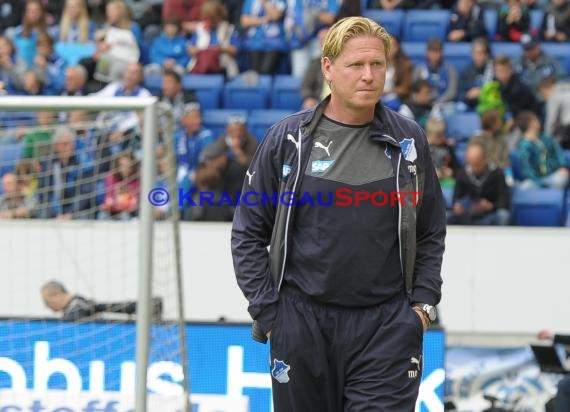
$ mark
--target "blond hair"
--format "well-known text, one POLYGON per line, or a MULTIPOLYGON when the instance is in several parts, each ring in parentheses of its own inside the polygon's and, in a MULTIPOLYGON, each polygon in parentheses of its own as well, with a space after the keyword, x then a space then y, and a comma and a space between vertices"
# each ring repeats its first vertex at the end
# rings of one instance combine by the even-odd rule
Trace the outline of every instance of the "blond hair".
POLYGON ((364 17, 357 16, 353 17, 348 17, 340 20, 333 25, 328 32, 324 40, 322 50, 322 57, 330 59, 332 61, 341 54, 347 41, 353 38, 360 37, 375 37, 383 42, 385 54, 385 58, 389 55, 391 47, 391 36, 386 30, 375 21, 364 17))
POLYGON ((130 30, 132 22, 131 23, 130 13, 127 4, 122 0, 112 0, 107 2, 107 6, 111 5, 115 5, 118 9, 119 13, 119 21, 115 25, 119 28, 130 30))
POLYGON ((59 41, 66 42, 72 22, 69 16, 68 8, 71 1, 77 1, 79 4, 80 11, 77 23, 79 31, 79 43, 87 43, 89 40, 88 36, 89 34, 89 18, 88 11, 86 5, 85 0, 66 0, 61 19, 60 26, 61 27, 59 41))

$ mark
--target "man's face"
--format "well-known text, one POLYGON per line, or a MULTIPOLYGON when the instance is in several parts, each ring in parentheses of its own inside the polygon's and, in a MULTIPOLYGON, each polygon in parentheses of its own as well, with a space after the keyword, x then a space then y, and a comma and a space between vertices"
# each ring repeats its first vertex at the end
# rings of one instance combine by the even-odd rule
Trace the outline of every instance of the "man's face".
POLYGON ((64 158, 71 157, 74 153, 74 142, 72 138, 66 136, 66 137, 61 139, 61 140, 54 144, 54 149, 56 153, 59 158, 64 158))
POLYGON ((4 175, 2 179, 3 190, 4 194, 8 195, 12 194, 17 193, 17 180, 16 175, 12 173, 7 173, 9 174, 4 175))
POLYGON ((326 57, 323 59, 322 68, 326 79, 332 82, 331 90, 333 95, 344 107, 354 110, 365 108, 374 108, 382 96, 386 74, 386 56, 383 42, 378 38, 366 36, 353 38, 347 41, 340 55, 333 61, 326 57))
POLYGON ((173 77, 169 75, 164 75, 162 82, 162 89, 163 95, 169 98, 174 98, 181 90, 181 84, 173 77))
POLYGON ((536 61, 540 56, 541 52, 541 48, 540 44, 537 44, 532 47, 528 49, 523 49, 523 56, 531 61, 536 61))
POLYGON ((458 0, 457 5, 457 9, 460 14, 465 15, 469 15, 474 4, 474 0, 458 0))
POLYGON ((482 150, 480 146, 475 145, 468 148, 465 159, 466 164, 469 166, 475 175, 480 175, 486 170, 487 166, 487 162, 484 155, 482 150))
POLYGON ((185 128, 187 133, 192 134, 199 130, 201 125, 201 115, 199 111, 190 111, 185 114, 182 119, 182 122, 185 128))
POLYGON ((427 87, 421 87, 421 89, 416 93, 415 94, 414 99, 416 103, 422 105, 426 105, 430 103, 432 98, 431 94, 431 90, 430 88, 426 86, 427 87))
POLYGON ((81 76, 77 70, 72 69, 68 69, 65 74, 64 80, 65 84, 65 89, 70 92, 75 92, 81 89, 83 85, 83 80, 81 76))
POLYGON ((124 76, 124 82, 126 87, 131 89, 139 85, 142 79, 142 75, 140 66, 135 63, 128 65, 125 71, 124 76))
POLYGON ((479 68, 484 66, 486 62, 488 57, 485 46, 479 43, 475 43, 473 46, 472 51, 472 59, 476 67, 480 67, 479 68))
POLYGON ((504 65, 495 65, 494 72, 495 70, 495 76, 497 80, 503 84, 507 84, 509 81, 512 75, 512 70, 513 69, 508 66, 504 65))
POLYGON ((41 291, 43 301, 48 308, 56 312, 62 310, 64 307, 62 294, 55 291, 51 291, 47 289, 41 291))
POLYGON ((428 49, 426 53, 426 58, 429 64, 434 67, 439 66, 442 60, 443 54, 441 49, 437 49, 433 48, 435 49, 428 49))

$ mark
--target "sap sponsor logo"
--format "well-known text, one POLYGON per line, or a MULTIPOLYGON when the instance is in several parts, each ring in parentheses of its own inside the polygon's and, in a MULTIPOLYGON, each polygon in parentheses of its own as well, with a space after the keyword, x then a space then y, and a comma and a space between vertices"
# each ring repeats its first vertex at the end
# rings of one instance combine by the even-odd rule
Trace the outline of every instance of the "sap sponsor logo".
MULTIPOLYGON (((87 393, 71 394, 67 391, 51 390, 41 393, 31 391, 19 392, 0 390, 0 412, 118 412, 134 412, 135 404, 134 395, 126 395, 119 392, 87 393)), ((196 412, 249 412, 248 398, 244 396, 233 398, 221 395, 197 394, 192 394, 190 398, 191 411, 196 412)), ((147 411, 152 412, 179 412, 184 410, 184 396, 163 396, 150 393, 147 398, 147 411)))
POLYGON ((312 167, 311 169, 312 173, 323 173, 333 164, 334 160, 316 160, 312 161, 312 167))

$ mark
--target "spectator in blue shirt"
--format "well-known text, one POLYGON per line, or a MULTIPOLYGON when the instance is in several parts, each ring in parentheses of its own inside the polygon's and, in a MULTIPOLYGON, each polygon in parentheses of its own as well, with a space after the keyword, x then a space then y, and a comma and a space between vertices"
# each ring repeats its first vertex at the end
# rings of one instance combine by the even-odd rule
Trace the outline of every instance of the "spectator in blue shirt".
POLYGON ((180 28, 180 19, 176 16, 172 16, 163 20, 163 31, 154 39, 150 48, 150 59, 151 63, 145 68, 145 75, 156 73, 160 74, 165 69, 174 69, 180 73, 184 72, 190 58, 187 52, 186 47, 187 40, 182 34, 180 28))
POLYGON ((188 103, 185 107, 182 119, 182 128, 177 131, 175 135, 175 150, 177 162, 177 181, 180 185, 188 177, 194 186, 195 180, 195 173, 199 163, 200 154, 205 147, 214 141, 214 135, 210 130, 203 127, 201 123, 202 122, 200 105, 197 103, 188 103))
POLYGON ((54 46, 53 39, 45 33, 41 33, 38 37, 36 45, 37 53, 34 59, 35 70, 37 71, 44 85, 44 94, 49 95, 60 95, 64 89, 64 79, 67 62, 54 51, 54 46))
POLYGON ((523 111, 517 117, 517 125, 522 132, 522 136, 517 148, 522 178, 521 188, 525 189, 537 187, 566 188, 569 176, 563 151, 557 142, 549 136, 541 135, 541 126, 537 115, 529 111, 523 111))
POLYGON ((475 0, 458 0, 457 4, 450 16, 450 24, 447 37, 448 41, 455 42, 468 42, 478 37, 482 37, 486 36, 486 31, 483 18, 483 11, 481 7, 477 5, 475 0))
POLYGON ((286 6, 285 1, 277 0, 246 0, 243 6, 241 18, 241 26, 244 30, 244 47, 249 53, 251 65, 251 69, 261 74, 270 74, 274 73, 282 53, 287 50, 287 45, 284 33, 283 17, 286 6))

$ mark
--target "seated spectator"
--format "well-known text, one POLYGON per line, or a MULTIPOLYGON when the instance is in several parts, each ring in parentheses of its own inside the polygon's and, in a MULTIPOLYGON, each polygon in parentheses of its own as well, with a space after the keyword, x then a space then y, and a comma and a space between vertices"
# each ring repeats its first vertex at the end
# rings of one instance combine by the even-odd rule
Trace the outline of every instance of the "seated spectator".
POLYGON ((199 162, 199 158, 200 154, 204 148, 214 141, 214 137, 211 131, 203 127, 201 123, 202 122, 200 106, 198 103, 188 103, 185 107, 182 119, 182 128, 175 133, 175 151, 177 159, 177 183, 183 182, 185 178, 189 178, 191 183, 195 185, 195 172, 199 162))
POLYGON ((72 129, 75 134, 76 152, 81 163, 86 167, 95 167, 99 165, 100 155, 101 152, 104 148, 99 143, 98 133, 93 130, 94 125, 88 121, 87 112, 79 110, 75 110, 68 113, 67 120, 67 125, 72 129))
POLYGON ((228 121, 225 135, 220 137, 219 139, 223 139, 228 148, 228 155, 230 159, 234 159, 237 163, 239 165, 247 169, 257 148, 257 141, 253 135, 247 130, 246 123, 246 119, 240 116, 231 116, 228 121))
POLYGON ((520 79, 533 90, 536 90, 541 80, 548 77, 553 77, 557 80, 561 79, 566 75, 565 71, 558 60, 544 53, 541 48, 540 40, 536 36, 532 36, 528 34, 524 34, 521 38, 521 42, 523 53, 521 57, 513 61, 513 66, 520 79))
POLYGON ((101 210, 98 215, 98 219, 108 219, 129 220, 137 215, 138 211, 140 186, 138 165, 136 160, 131 152, 123 152, 116 157, 113 163, 112 170, 105 180, 105 198, 103 203, 100 207, 101 210))
POLYGON ((391 46, 388 58, 388 65, 386 71, 386 78, 384 88, 384 94, 381 101, 387 106, 397 111, 404 100, 408 99, 411 90, 413 73, 413 66, 411 61, 400 46, 399 40, 395 37, 391 35, 391 46))
POLYGON ((485 38, 478 38, 472 42, 471 54, 472 64, 466 66, 461 72, 459 78, 459 98, 473 110, 478 104, 482 86, 494 79, 494 75, 493 60, 491 56, 489 44, 485 38))
POLYGON ((0 33, 5 33, 8 29, 13 29, 20 23, 22 19, 23 9, 21 6, 21 0, 0 0, 0 33))
MULTIPOLYGON (((97 303, 82 296, 69 292, 61 282, 52 280, 44 284, 41 288, 41 295, 45 305, 54 312, 62 312, 62 321, 69 321, 92 320, 98 318, 100 313, 120 313, 128 315, 132 315, 136 313, 137 307, 136 301, 130 301, 102 303, 97 303)), ((152 315, 154 320, 160 320, 162 317, 162 299, 157 297, 152 297, 152 315)))
POLYGON ((194 32, 189 41, 188 53, 191 57, 187 67, 188 72, 199 74, 212 73, 224 73, 229 78, 233 78, 239 74, 239 69, 235 57, 237 56, 239 41, 238 35, 235 29, 227 20, 227 11, 224 5, 218 0, 209 0, 201 7, 201 12, 202 20, 197 24, 194 32))
MULTIPOLYGON (((118 81, 110 83, 101 90, 92 95, 102 97, 120 97, 125 96, 146 97, 150 97, 151 93, 141 85, 143 77, 142 66, 138 63, 130 63, 125 68, 122 81, 118 81)), ((135 127, 139 124, 139 118, 134 111, 112 113, 108 121, 107 125, 122 133, 135 127)))
POLYGON ((22 77, 26 69, 26 63, 22 60, 17 58, 15 47, 10 39, 4 35, 0 35, 0 95, 5 94, 12 94, 17 90, 22 88, 22 77))
POLYGON ((507 42, 519 42, 523 34, 528 32, 530 28, 530 12, 529 8, 521 3, 521 0, 506 0, 504 5, 500 8, 498 15, 496 35, 496 40, 507 42))
POLYGON ((541 126, 538 117, 533 112, 523 111, 517 117, 516 122, 518 127, 522 133, 522 137, 518 144, 517 152, 519 160, 522 180, 521 187, 523 189, 540 187, 563 188, 567 187, 569 175, 564 154, 561 148, 556 141, 549 136, 541 134, 541 126))
POLYGON ((443 46, 441 40, 437 38, 432 38, 427 42, 426 58, 426 62, 416 66, 414 72, 414 80, 421 79, 426 80, 432 85, 432 103, 441 103, 453 101, 457 97, 458 86, 457 71, 453 65, 444 62, 443 55, 443 46))
POLYGON ((469 42, 479 37, 486 37, 487 33, 484 23, 483 14, 483 9, 477 4, 476 0, 458 0, 457 4, 451 13, 450 19, 450 23, 447 36, 447 40, 451 42, 469 42))
POLYGON ((168 18, 174 16, 179 17, 183 34, 188 38, 193 33, 198 23, 201 19, 201 10, 202 6, 205 2, 205 0, 165 0, 162 7, 162 19, 163 21, 168 18))
MULTIPOLYGON (((487 160, 503 170, 510 167, 509 151, 504 128, 503 113, 498 109, 489 109, 480 114, 482 130, 472 136, 471 141, 476 140, 484 147, 487 160)), ((512 175, 509 171, 507 174, 512 175)))
POLYGON ((63 96, 83 96, 87 94, 86 85, 88 75, 86 70, 84 66, 80 65, 74 65, 66 68, 64 78, 64 89, 61 94, 63 96))
POLYGON ((42 0, 26 0, 22 24, 16 27, 12 30, 8 30, 5 34, 12 39, 16 47, 18 57, 25 61, 28 67, 33 66, 33 58, 36 53, 35 49, 37 38, 40 33, 47 33, 47 22, 45 9, 42 0))
POLYGON ((432 98, 433 94, 431 84, 426 80, 418 80, 413 83, 410 97, 400 106, 399 113, 407 117, 415 120, 420 126, 425 127, 430 114, 433 108, 432 98))
POLYGON ((31 217, 37 204, 37 200, 34 195, 28 196, 23 192, 22 187, 18 181, 16 174, 10 172, 2 175, 2 193, 0 196, 0 219, 8 219, 27 218, 31 217))
POLYGON ((520 79, 514 71, 510 58, 505 55, 500 55, 495 58, 494 65, 495 78, 499 81, 501 94, 502 99, 507 106, 508 111, 512 114, 513 117, 517 117, 520 112, 524 110, 528 110, 538 114, 541 111, 539 105, 531 89, 524 83, 520 79))
MULTIPOLYGON (((304 109, 309 108, 314 106, 323 99, 330 93, 330 89, 328 83, 324 81, 321 65, 321 56, 312 58, 302 78, 300 93, 302 100, 302 108, 304 109)), ((320 30, 317 36, 322 48, 322 43, 329 29, 327 27, 320 30)))
POLYGON ((15 172, 18 182, 20 189, 24 196, 29 197, 33 197, 37 195, 38 182, 37 175, 39 171, 40 163, 36 160, 31 159, 21 159, 16 163, 15 172))
POLYGON ((23 142, 24 147, 23 152, 23 157, 40 160, 44 160, 49 154, 51 150, 51 142, 53 134, 53 128, 55 120, 55 113, 48 111, 38 111, 36 113, 37 125, 24 135, 23 142))
POLYGON ((99 90, 110 82, 117 81, 121 79, 126 67, 130 64, 138 62, 140 57, 140 49, 142 42, 142 35, 139 27, 135 22, 131 21, 126 4, 121 0, 112 0, 106 3, 106 17, 104 25, 95 34, 95 43, 96 49, 93 55, 88 58, 81 59, 79 63, 85 66, 88 72, 88 91, 91 93, 99 90))
POLYGON ((292 75, 299 78, 303 77, 312 58, 320 56, 319 40, 317 38, 318 33, 321 28, 332 25, 339 11, 339 2, 334 1, 322 2, 312 2, 304 0, 292 0, 287 2, 287 7, 285 11, 284 24, 285 34, 290 52, 292 75))
POLYGON ((538 88, 539 94, 546 103, 545 115, 544 132, 548 135, 553 136, 560 144, 565 149, 570 149, 570 83, 566 82, 557 82, 552 78, 547 78, 539 83, 538 88))
POLYGON ((96 25, 90 18, 86 4, 86 0, 66 0, 59 24, 54 26, 50 31, 51 36, 58 42, 67 43, 79 43, 83 44, 93 42, 95 33, 96 25))
POLYGON ((455 184, 455 175, 459 166, 452 147, 448 143, 446 139, 445 132, 446 126, 444 120, 433 117, 427 121, 426 128, 426 135, 430 149, 431 158, 435 168, 441 187, 453 187, 455 184))
POLYGON ((505 182, 505 178, 502 171, 494 165, 488 162, 484 148, 479 142, 471 142, 467 148, 465 160, 466 166, 458 172, 454 191, 452 212, 448 217, 448 224, 485 225, 508 225, 510 220, 509 205, 509 190, 505 182))
POLYGON ((80 162, 76 155, 75 142, 75 133, 66 126, 60 126, 54 131, 53 144, 53 155, 42 161, 38 189, 40 208, 38 217, 45 218, 71 219, 87 216, 91 198, 87 195, 92 192, 92 169, 88 170, 80 162))
POLYGON ((67 65, 66 61, 54 51, 54 46, 53 39, 48 35, 44 33, 39 35, 37 40, 36 47, 37 52, 34 58, 34 68, 43 84, 43 94, 48 95, 57 95, 61 94, 64 88, 64 76, 67 65))
POLYGON ((187 103, 197 102, 196 94, 193 91, 183 90, 181 76, 175 70, 167 69, 163 73, 161 89, 159 96, 160 102, 170 107, 173 113, 175 124, 175 129, 178 129, 184 112, 184 108, 187 103))
POLYGON ((422 0, 419 1, 402 0, 370 0, 370 8, 381 8, 386 10, 399 9, 422 9, 431 8, 432 6, 440 4, 445 8, 449 8, 453 2, 449 1, 422 0))
POLYGON ((190 57, 187 53, 186 48, 186 38, 181 34, 180 27, 180 21, 178 17, 172 16, 163 21, 163 30, 152 42, 150 49, 150 59, 151 63, 145 67, 145 75, 160 74, 166 69, 175 70, 180 73, 184 72, 190 57))
POLYGON ((22 80, 22 90, 21 90, 15 94, 21 95, 28 96, 44 96, 44 85, 41 77, 38 71, 31 69, 25 71, 22 80))
POLYGON ((275 72, 279 62, 283 55, 287 50, 287 43, 285 37, 283 22, 283 17, 286 6, 286 2, 281 0, 259 1, 261 0, 248 0, 244 3, 240 20, 241 27, 244 31, 244 47, 248 52, 250 59, 250 65, 251 69, 260 74, 271 74, 275 72))
POLYGON ((551 0, 545 11, 542 26, 542 35, 545 41, 558 42, 566 42, 570 37, 570 2, 567 0, 551 0))

